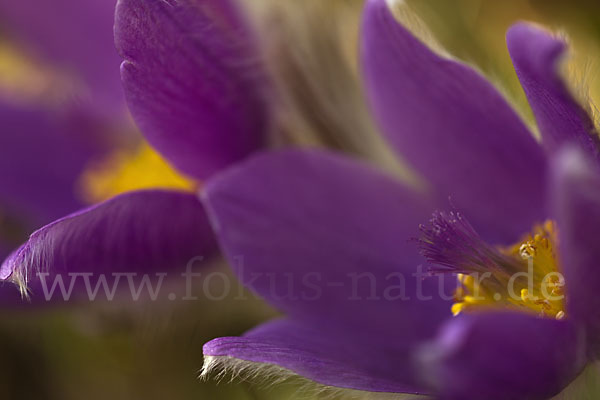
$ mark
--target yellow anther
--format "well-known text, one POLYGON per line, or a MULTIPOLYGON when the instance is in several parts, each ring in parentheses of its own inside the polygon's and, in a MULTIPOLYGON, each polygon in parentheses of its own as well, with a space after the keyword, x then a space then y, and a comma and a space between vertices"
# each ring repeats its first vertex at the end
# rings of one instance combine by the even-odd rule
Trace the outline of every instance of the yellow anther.
POLYGON ((466 297, 466 292, 464 288, 461 286, 460 286, 455 290, 454 294, 454 298, 455 302, 461 302, 465 295, 466 297))
POLYGON ((452 305, 451 309, 453 316, 457 316, 458 315, 463 311, 466 306, 466 304, 464 303, 456 303, 452 305))
POLYGON ((535 246, 532 242, 528 242, 522 244, 519 249, 519 252, 521 256, 521 258, 525 259, 529 259, 535 256, 536 250, 535 246))
POLYGON ((562 319, 566 317, 564 303, 564 280, 561 275, 555 250, 557 239, 557 234, 553 223, 549 221, 542 225, 536 226, 531 234, 515 245, 507 248, 500 248, 499 251, 508 258, 507 263, 511 266, 505 270, 501 268, 491 271, 493 277, 476 281, 473 276, 465 274, 458 274, 458 280, 461 285, 455 293, 455 304, 452 309, 454 316, 459 313, 485 307, 506 308, 531 312, 544 317, 562 319), (527 274, 527 278, 512 279, 516 274, 527 274))
POLYGON ((469 288, 473 287, 475 282, 473 277, 469 275, 459 274, 460 275, 459 280, 462 284, 468 288, 469 288))

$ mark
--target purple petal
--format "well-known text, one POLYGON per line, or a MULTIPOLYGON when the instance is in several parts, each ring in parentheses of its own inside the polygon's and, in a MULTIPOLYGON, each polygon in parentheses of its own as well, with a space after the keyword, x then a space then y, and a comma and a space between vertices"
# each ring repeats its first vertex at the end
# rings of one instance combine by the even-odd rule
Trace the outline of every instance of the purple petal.
POLYGON ((28 0, 0 0, 0 19, 4 33, 27 46, 37 56, 70 74, 77 79, 81 79, 90 89, 96 106, 122 113, 124 104, 118 69, 120 61, 114 45, 113 32, 115 0, 54 0, 50 1, 28 0))
MULTIPOLYGON (((37 285, 37 272, 48 273, 51 277, 64 275, 65 281, 71 273, 84 273, 93 274, 93 280, 101 279, 103 274, 125 273, 167 273, 175 269, 179 270, 195 257, 209 257, 215 254, 216 244, 203 208, 194 194, 173 191, 151 190, 147 191, 130 192, 58 220, 33 233, 28 241, 4 261, 0 269, 0 279, 22 277, 29 278, 33 286, 37 285)), ((39 293, 33 293, 34 301, 39 293)))
MULTIPOLYGON (((276 365, 324 385, 375 392, 392 392, 426 394, 428 390, 418 383, 415 367, 411 362, 411 353, 414 340, 403 335, 392 337, 378 337, 356 330, 333 330, 327 325, 311 325, 289 320, 280 320, 263 325, 241 337, 232 337, 215 339, 204 346, 204 354, 208 357, 232 357, 239 360, 276 365)), ((410 337, 410 330, 403 331, 410 337)), ((211 366, 209 360, 207 367, 210 372, 211 366)))
POLYGON ((495 312, 465 315, 450 321, 434 344, 425 348, 423 355, 425 370, 433 384, 437 386, 442 398, 450 400, 469 400, 473 399, 502 400, 522 399, 535 400, 544 400, 556 395, 574 379, 585 364, 584 341, 580 331, 576 330, 574 325, 568 322, 534 317, 524 313, 495 312))
POLYGON ((264 144, 268 128, 267 109, 263 91, 265 83, 257 51, 252 40, 252 35, 234 4, 227 0, 210 1, 200 0, 165 1, 159 0, 120 0, 117 7, 115 34, 117 47, 125 61, 121 69, 123 83, 131 112, 148 141, 178 168, 191 176, 203 179, 220 169, 244 157, 264 144))
POLYGON ((362 38, 362 61, 367 90, 375 116, 394 148, 431 182, 441 199, 446 203, 449 195, 456 207, 465 212, 478 231, 488 233, 486 239, 493 241, 513 241, 529 229, 532 223, 545 217, 543 198, 545 190, 546 160, 542 150, 523 123, 495 88, 473 69, 456 61, 440 57, 418 40, 393 17, 386 0, 368 0, 364 14, 362 38))
POLYGON ((597 242, 600 237, 600 177, 595 164, 585 159, 583 153, 570 149, 560 153, 554 169, 554 180, 552 188, 552 197, 559 230, 560 242, 561 268, 565 276, 567 295, 568 316, 586 325, 591 350, 600 355, 600 296, 598 296, 598 288, 600 284, 600 270, 598 262, 600 258, 600 249, 597 242))
POLYGON ((517 23, 508 30, 507 37, 507 42, 511 57, 522 86, 528 98, 543 137, 544 144, 552 153, 565 144, 576 145, 596 159, 600 157, 599 148, 600 143, 592 120, 588 114, 573 97, 560 76, 560 62, 565 53, 566 47, 565 43, 553 37, 547 32, 530 24, 522 23, 517 23))
POLYGON ((90 126, 86 123, 79 124, 36 108, 26 108, 0 101, 0 123, 2 130, 0 137, 0 207, 1 213, 17 219, 25 225, 20 228, 36 228, 73 211, 83 206, 76 198, 75 188, 76 182, 91 157, 103 148, 91 138, 90 126))
MULTIPOLYGON (((439 299, 438 280, 416 275, 422 262, 415 243, 408 241, 418 236, 418 224, 427 219, 431 211, 428 199, 415 193, 369 166, 342 156, 316 151, 291 150, 259 156, 210 181, 205 190, 205 203, 222 248, 244 284, 290 315, 310 319, 318 319, 348 326, 367 326, 374 332, 404 336, 407 329, 416 336, 431 336, 442 319, 449 315, 449 304, 439 299)), ((452 290, 443 292, 451 296, 452 290)))

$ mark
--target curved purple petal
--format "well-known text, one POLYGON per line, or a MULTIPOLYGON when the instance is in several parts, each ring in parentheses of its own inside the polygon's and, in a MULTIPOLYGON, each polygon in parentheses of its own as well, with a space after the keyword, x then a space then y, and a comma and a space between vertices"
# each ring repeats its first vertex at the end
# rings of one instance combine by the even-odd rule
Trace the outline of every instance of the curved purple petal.
MULTIPOLYGON (((421 385, 411 358, 415 343, 408 329, 404 331, 409 336, 381 337, 357 330, 348 331, 341 327, 333 329, 328 325, 312 325, 290 320, 280 320, 265 324, 241 337, 230 337, 215 339, 204 346, 205 357, 230 357, 240 360, 279 366, 323 385, 374 392, 386 392, 428 394, 428 390, 421 385)), ((207 366, 210 371, 210 360, 207 366)))
POLYGON ((149 142, 180 170, 194 177, 203 179, 222 168, 244 157, 264 144, 268 128, 267 108, 264 93, 265 79, 262 73, 259 54, 253 43, 252 35, 234 4, 229 0, 206 1, 200 0, 165 1, 161 0, 120 0, 117 7, 115 31, 116 44, 125 61, 120 69, 129 107, 137 123, 149 142))
POLYGON ((424 368, 426 375, 437 388, 441 398, 451 400, 510 400, 514 399, 545 400, 557 394, 573 380, 585 365, 585 343, 581 334, 574 325, 566 321, 534 317, 524 313, 487 312, 478 314, 465 315, 452 320, 446 325, 436 342, 423 350, 424 368))
MULTIPOLYGON (((394 335, 408 330, 416 336, 429 336, 434 333, 440 321, 447 316, 450 305, 440 299, 438 285, 451 282, 435 279, 424 279, 424 271, 419 275, 421 260, 415 244, 409 240, 418 236, 418 224, 429 217, 431 211, 428 199, 415 193, 369 166, 339 155, 318 151, 291 150, 259 156, 211 180, 206 188, 204 200, 217 236, 224 251, 242 282, 291 316, 324 321, 341 321, 348 326, 368 326, 371 331, 394 335)), ((450 289, 443 293, 452 296, 450 289)))
POLYGON ((566 49, 565 43, 553 37, 547 32, 530 24, 524 23, 517 23, 510 28, 507 34, 507 43, 515 69, 535 115, 539 127, 543 137, 544 144, 552 153, 565 144, 576 145, 596 159, 600 157, 600 143, 593 121, 586 111, 573 97, 560 76, 559 65, 566 49))
MULTIPOLYGON (((181 271, 188 262, 196 257, 210 257, 215 254, 217 246, 202 205, 194 194, 173 191, 149 190, 148 191, 130 192, 70 215, 52 223, 33 233, 28 241, 4 261, 0 268, 0 279, 27 281, 34 290, 39 286, 39 272, 49 277, 47 286, 51 286, 53 277, 60 276, 66 281, 73 274, 90 274, 95 283, 107 274, 109 278, 118 273, 125 274, 166 273, 175 270, 181 271)), ((33 300, 39 299, 41 293, 33 293, 33 300)))
POLYGON ((567 295, 568 316, 586 325, 591 349, 596 354, 600 354, 600 299, 597 291, 600 284, 600 270, 598 262, 600 258, 600 249, 597 242, 600 237, 600 177, 595 163, 587 161, 583 153, 569 148, 560 153, 554 168, 552 191, 553 208, 557 219, 560 238, 561 269, 565 276, 567 295))
POLYGON ((478 73, 464 64, 438 56, 415 37, 394 18, 386 0, 368 0, 364 14, 362 37, 362 63, 367 92, 375 115, 393 147, 431 182, 445 205, 450 195, 454 205, 466 214, 478 231, 486 233, 486 239, 493 241, 513 241, 529 229, 533 222, 543 220, 545 213, 543 198, 545 193, 546 161, 543 151, 523 123, 495 88, 478 73))
POLYGON ((4 33, 27 46, 38 56, 84 81, 91 91, 95 105, 120 114, 124 112, 124 103, 118 68, 120 61, 114 45, 113 32, 115 0, 55 0, 49 1, 27 0, 0 0, 0 19, 4 33))

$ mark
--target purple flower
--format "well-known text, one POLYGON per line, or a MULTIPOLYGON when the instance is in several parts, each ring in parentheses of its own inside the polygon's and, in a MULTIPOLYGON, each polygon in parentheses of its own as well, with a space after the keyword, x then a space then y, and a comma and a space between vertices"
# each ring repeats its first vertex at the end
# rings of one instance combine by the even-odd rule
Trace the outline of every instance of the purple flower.
MULTIPOLYGON (((252 42, 252 33, 240 11, 229 0, 205 1, 120 0, 117 6, 115 29, 116 46, 124 59, 121 75, 127 101, 134 118, 150 143, 176 167, 198 182, 264 145, 268 131, 268 106, 264 92, 264 80, 259 54, 252 42)), ((0 267, 0 279, 13 281, 27 287, 33 300, 43 301, 39 273, 66 277, 72 273, 92 275, 92 285, 97 286, 104 275, 124 273, 149 274, 177 271, 176 276, 188 262, 198 257, 210 258, 218 254, 216 242, 203 207, 195 193, 156 189, 126 193, 54 221, 33 233, 27 242, 9 256, 0 267)), ((53 285, 50 278, 46 286, 53 285)))
POLYGON ((0 84, 0 123, 2 130, 0 141, 0 254, 3 258, 26 238, 25 234, 83 206, 76 189, 80 175, 91 161, 112 149, 119 139, 114 131, 130 129, 125 123, 125 107, 117 68, 119 59, 113 43, 112 26, 114 6, 110 1, 94 1, 84 2, 65 0, 41 4, 27 0, 16 2, 0 0, 0 19, 3 37, 3 63, 14 64, 0 84))
POLYGON ((0 222, 0 239, 1 247, 6 250, 18 244, 13 240, 23 240, 20 234, 48 223, 61 216, 80 208, 83 204, 77 197, 75 187, 81 172, 92 158, 107 150, 108 146, 94 131, 98 129, 89 120, 77 118, 73 115, 62 115, 45 108, 40 104, 19 104, 6 100, 0 100, 0 122, 3 128, 3 133, 0 137, 0 222))
POLYGON ((515 68, 533 110, 543 140, 541 145, 498 91, 473 68, 433 51, 394 18, 386 0, 367 0, 362 31, 362 70, 366 91, 375 116, 393 149, 410 163, 427 184, 415 190, 366 164, 337 154, 311 150, 292 150, 260 155, 208 181, 203 197, 223 251, 244 283, 285 314, 285 318, 262 325, 241 337, 218 338, 205 345, 206 374, 219 367, 283 374, 297 374, 324 385, 364 391, 423 394, 445 399, 547 399, 563 390, 599 352, 600 316, 595 291, 600 281, 597 265, 600 230, 600 177, 598 169, 598 139, 591 116, 573 98, 557 70, 566 45, 541 29, 521 22, 511 27, 506 38, 515 68), (490 278, 479 286, 473 276, 459 275, 459 287, 453 274, 488 273, 490 278), (531 265, 535 292, 522 280, 531 265), (541 289, 553 294, 552 301, 535 296, 541 289), (516 297, 509 297, 511 283, 518 289, 516 297))

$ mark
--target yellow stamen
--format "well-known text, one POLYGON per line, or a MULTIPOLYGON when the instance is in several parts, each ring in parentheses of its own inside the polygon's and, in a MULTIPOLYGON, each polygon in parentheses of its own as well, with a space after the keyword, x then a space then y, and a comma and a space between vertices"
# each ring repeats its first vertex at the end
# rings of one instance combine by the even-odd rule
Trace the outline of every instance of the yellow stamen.
POLYGON ((99 163, 93 163, 82 175, 79 182, 79 189, 85 201, 93 203, 105 200, 118 194, 133 190, 157 188, 190 191, 197 190, 199 183, 182 175, 175 170, 155 151, 148 144, 143 144, 135 151, 117 150, 99 163))
POLYGON ((553 221, 548 221, 542 225, 536 226, 531 234, 515 245, 499 249, 500 253, 508 257, 511 265, 505 270, 497 270, 491 271, 492 277, 479 281, 474 276, 459 274, 458 279, 460 285, 455 294, 455 303, 452 307, 453 316, 465 311, 471 311, 488 307, 513 309, 527 312, 531 312, 541 316, 562 319, 566 318, 564 299, 564 280, 561 275, 556 252, 557 234, 553 221))
POLYGON ((463 311, 466 306, 464 303, 456 303, 452 305, 452 309, 451 309, 453 316, 457 316, 458 315, 463 311))

